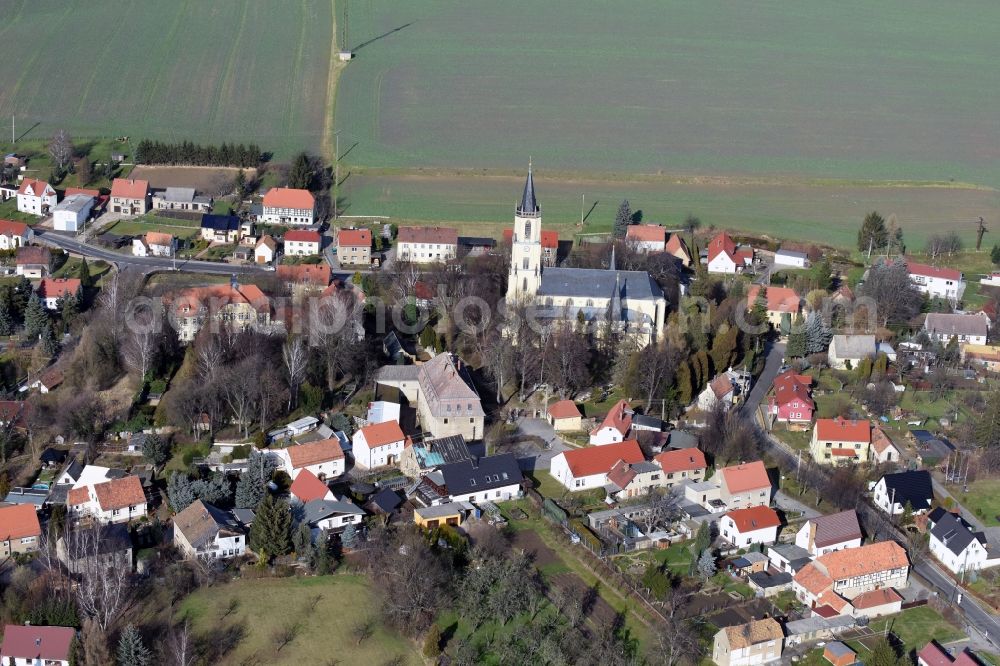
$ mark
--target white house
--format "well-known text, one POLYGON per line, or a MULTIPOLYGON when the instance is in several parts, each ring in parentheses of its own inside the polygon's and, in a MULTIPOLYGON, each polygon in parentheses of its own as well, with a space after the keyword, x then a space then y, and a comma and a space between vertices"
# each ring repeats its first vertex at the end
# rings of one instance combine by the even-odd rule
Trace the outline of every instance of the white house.
POLYGON ((271 189, 264 195, 262 205, 262 213, 259 221, 264 224, 275 225, 286 225, 307 226, 315 223, 315 199, 309 191, 304 189, 284 188, 277 187, 271 189))
POLYGON ((953 337, 960 344, 986 345, 990 326, 989 316, 984 313, 980 312, 971 314, 957 313, 928 313, 925 318, 924 329, 930 338, 937 341, 943 345, 947 345, 953 337))
POLYGON ((863 358, 873 358, 877 352, 876 340, 874 335, 843 335, 839 334, 833 336, 828 351, 828 361, 831 367, 837 369, 844 369, 848 367, 856 368, 863 358))
POLYGON ((517 460, 513 454, 505 453, 446 464, 439 468, 447 494, 439 503, 458 502, 493 502, 504 501, 521 497, 523 476, 517 460))
POLYGON ((661 252, 665 250, 667 238, 665 228, 659 225, 647 224, 645 225, 628 225, 626 233, 626 243, 639 253, 661 252))
POLYGON ((358 524, 364 519, 365 511, 343 497, 338 499, 317 499, 306 503, 303 508, 303 519, 314 531, 314 540, 316 531, 323 531, 340 532, 349 525, 358 524))
POLYGON ((397 259, 414 263, 427 263, 446 262, 457 257, 458 238, 457 230, 453 228, 437 227, 399 227, 396 242, 397 246, 396 253, 397 259))
POLYGON ((147 509, 146 498, 139 477, 133 475, 115 478, 107 478, 107 468, 88 466, 81 477, 67 495, 67 509, 71 515, 78 518, 86 516, 90 516, 102 523, 122 523, 145 516, 147 509), (100 481, 93 477, 100 477, 100 470, 104 470, 106 480, 100 481))
POLYGON ((81 294, 82 284, 79 278, 43 278, 39 283, 36 292, 39 298, 45 307, 50 310, 59 310, 62 300, 71 296, 79 298, 81 294))
POLYGON ((313 256, 320 254, 321 242, 321 236, 318 232, 307 229, 293 229, 286 232, 283 239, 284 247, 284 254, 287 256, 313 256))
POLYGON ((53 220, 53 228, 58 231, 76 232, 82 229, 90 215, 94 204, 94 197, 84 194, 74 194, 69 196, 52 208, 53 220))
POLYGON ((15 250, 20 247, 31 244, 34 235, 32 228, 23 223, 7 220, 0 220, 0 250, 15 250))
POLYGON ((796 534, 795 545, 803 549, 814 557, 838 550, 860 547, 862 540, 862 535, 856 512, 851 509, 834 514, 821 516, 807 520, 796 534))
POLYGON ((590 444, 599 446, 623 442, 631 431, 632 423, 632 412, 627 401, 623 399, 614 405, 605 417, 604 421, 590 432, 590 444))
POLYGON ((930 510, 934 498, 932 480, 929 472, 925 470, 916 470, 883 475, 872 487, 873 499, 875 505, 883 511, 894 515, 904 513, 906 505, 910 506, 914 515, 922 514, 930 510))
POLYGON ((133 255, 141 257, 154 256, 169 257, 173 255, 175 246, 175 238, 170 234, 158 232, 147 232, 143 237, 133 239, 133 255))
POLYGON ((775 254, 774 260, 775 266, 794 268, 805 268, 809 265, 807 253, 783 249, 779 249, 775 254))
POLYGON ((0 662, 6 666, 70 666, 77 631, 71 627, 34 625, 29 623, 22 625, 5 625, 2 645, 0 649, 0 662))
POLYGON ((608 481, 608 474, 619 461, 632 464, 644 461, 643 453, 635 439, 618 443, 570 450, 560 453, 553 458, 550 464, 550 474, 568 490, 576 491, 604 487, 608 481))
POLYGON ((277 245, 274 239, 269 235, 265 234, 256 243, 254 251, 254 257, 255 263, 262 264, 269 264, 274 261, 277 245))
POLYGON ((991 548, 984 532, 974 532, 969 524, 958 515, 939 509, 931 513, 930 552, 953 573, 960 574, 965 571, 984 569, 1000 565, 1000 553, 991 548))
POLYGON ((353 455, 357 466, 369 469, 378 467, 398 465, 401 456, 406 442, 406 437, 400 427, 398 422, 393 420, 369 425, 358 430, 353 436, 353 455))
POLYGON ((18 189, 17 200, 17 208, 19 212, 42 216, 47 215, 56 205, 58 201, 58 195, 55 189, 45 181, 25 178, 18 189))
POLYGON ((177 514, 173 519, 174 544, 186 559, 224 559, 241 556, 246 552, 246 535, 241 525, 230 513, 196 499, 192 504, 177 514))
POLYGON ((341 476, 345 471, 345 456, 337 438, 332 438, 308 443, 289 446, 276 452, 282 467, 294 481, 301 470, 307 469, 322 480, 331 479, 341 476))
POLYGON ((721 232, 710 240, 707 249, 707 272, 714 273, 734 274, 743 270, 753 263, 754 251, 749 247, 737 247, 735 243, 725 232, 721 232))
POLYGON ((720 404, 727 410, 732 406, 735 398, 735 387, 728 373, 723 372, 710 381, 703 390, 697 397, 697 408, 703 411, 710 411, 714 410, 716 406, 720 404))
POLYGON ((966 285, 962 272, 954 269, 936 267, 909 261, 905 263, 911 280, 918 290, 933 298, 942 298, 954 303, 962 298, 966 285))
POLYGON ((719 524, 720 535, 730 543, 739 548, 745 548, 754 544, 773 544, 777 539, 778 530, 781 525, 780 517, 774 510, 766 506, 752 507, 732 510, 723 515, 719 524))

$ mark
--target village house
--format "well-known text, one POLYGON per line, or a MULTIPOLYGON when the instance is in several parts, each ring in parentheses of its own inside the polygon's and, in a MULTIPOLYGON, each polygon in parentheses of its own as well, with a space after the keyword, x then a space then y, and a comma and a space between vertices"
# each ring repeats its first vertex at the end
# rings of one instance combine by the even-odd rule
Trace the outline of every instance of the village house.
POLYGON ((52 254, 47 247, 39 246, 22 246, 17 249, 15 258, 16 274, 23 276, 28 279, 42 279, 51 273, 53 262, 52 254))
POLYGON ((41 530, 36 511, 36 507, 31 504, 19 504, 17 505, 0 507, 0 557, 9 558, 16 554, 38 551, 41 530))
POLYGON ((870 449, 871 455, 871 460, 877 464, 896 462, 900 462, 902 454, 899 449, 882 429, 876 426, 872 431, 872 440, 870 449))
POLYGON ((58 195, 55 189, 45 181, 25 178, 19 186, 17 194, 17 208, 19 212, 41 216, 47 215, 58 203, 58 195))
POLYGON ((931 526, 929 543, 931 552, 944 566, 957 575, 967 571, 975 571, 1000 565, 1000 553, 989 542, 984 532, 974 532, 972 526, 959 516, 941 509, 937 509, 931 514, 929 522, 931 526))
POLYGON ((587 490, 606 486, 608 480, 608 475, 619 461, 630 464, 644 462, 645 458, 638 444, 634 439, 612 444, 567 450, 556 455, 550 463, 550 475, 571 491, 587 490))
POLYGON ((697 483, 703 481, 707 470, 707 462, 703 451, 695 448, 680 449, 665 451, 655 456, 654 461, 664 473, 664 487, 671 487, 687 480, 697 483))
POLYGON ((265 233, 255 244, 254 253, 254 261, 258 264, 269 264, 273 262, 277 251, 277 244, 273 237, 265 233))
POLYGON ((719 513, 733 509, 769 505, 773 488, 764 463, 759 460, 723 468, 707 481, 690 483, 685 486, 685 499, 699 505, 713 513, 719 513))
POLYGON ((84 194, 72 194, 67 196, 51 210, 53 217, 53 230, 60 231, 77 232, 81 230, 90 216, 95 202, 94 197, 84 194))
MULTIPOLYGON (((541 266, 546 267, 553 267, 557 265, 558 261, 558 252, 559 246, 558 231, 541 229, 540 234, 541 256, 541 266)), ((503 232, 504 243, 511 244, 513 240, 513 228, 506 228, 503 232)))
POLYGON ((5 625, 2 645, 0 645, 0 663, 12 666, 69 666, 74 659, 74 642, 77 632, 71 627, 35 625, 29 623, 22 625, 5 625))
POLYGON ((768 413, 773 416, 776 422, 797 426, 804 426, 811 423, 815 407, 815 403, 812 397, 812 377, 799 374, 792 369, 778 375, 773 382, 773 391, 769 398, 768 407, 768 413))
POLYGON ((0 250, 13 250, 28 245, 32 242, 34 235, 32 228, 24 223, 0 219, 0 250))
POLYGON ((817 419, 810 444, 810 452, 814 460, 820 464, 842 464, 864 462, 868 461, 871 441, 871 423, 866 420, 848 420, 837 417, 832 419, 817 419))
POLYGON ((711 380, 697 397, 696 404, 698 409, 707 412, 713 411, 717 406, 721 405, 723 409, 728 411, 733 405, 735 401, 736 388, 728 372, 723 372, 711 380))
MULTIPOLYGON (((779 286, 764 287, 765 291, 764 297, 767 322, 776 330, 783 334, 787 334, 796 315, 800 312, 802 299, 793 289, 779 286)), ((752 285, 747 291, 747 311, 751 311, 756 307, 761 288, 759 285, 752 285)))
POLYGON ((737 247, 734 241, 724 232, 720 232, 709 241, 707 248, 707 272, 712 273, 733 274, 743 271, 753 263, 754 255, 753 248, 746 246, 737 247))
POLYGON ((447 500, 436 503, 457 502, 493 502, 504 501, 521 497, 523 476, 516 458, 510 452, 444 465, 439 469, 447 494, 447 500))
POLYGON ((169 257, 174 255, 176 239, 170 234, 150 231, 141 237, 133 239, 133 255, 140 257, 154 256, 155 257, 169 257))
POLYGON ((846 510, 834 514, 819 516, 807 520, 798 531, 795 538, 795 545, 807 551, 811 556, 815 557, 839 550, 860 547, 862 540, 862 535, 856 512, 852 510, 846 510))
POLYGON ((628 437, 631 431, 633 414, 627 400, 621 399, 614 405, 605 417, 602 423, 590 431, 590 444, 599 446, 623 442, 628 437))
POLYGON ((83 475, 69 491, 67 497, 67 507, 69 514, 77 518, 89 516, 102 523, 123 523, 145 516, 147 509, 147 502, 139 476, 132 475, 116 478, 109 478, 105 476, 110 470, 94 466, 86 466, 83 475))
POLYGON ((857 368, 859 363, 866 358, 875 358, 878 349, 874 335, 839 335, 833 335, 828 351, 828 362, 832 369, 850 369, 857 368))
POLYGON ((31 389, 36 389, 43 394, 47 394, 62 384, 64 377, 62 370, 56 367, 49 367, 36 379, 30 382, 28 387, 31 389))
POLYGON ((409 478, 417 478, 444 465, 473 459, 464 438, 460 435, 413 442, 408 438, 404 444, 403 452, 399 459, 400 471, 409 478))
POLYGON ((719 523, 719 530, 722 537, 738 548, 746 548, 755 544, 762 544, 766 545, 775 543, 782 520, 774 510, 766 506, 756 506, 747 508, 731 510, 722 516, 719 523))
POLYGON ((293 481, 289 489, 290 497, 299 504, 305 504, 314 500, 327 499, 334 500, 335 496, 326 483, 318 478, 314 473, 307 469, 301 469, 293 481))
POLYGON ((931 641, 917 653, 917 666, 983 666, 984 662, 977 657, 969 648, 963 648, 954 656, 947 650, 935 641, 931 641))
POLYGON ((331 268, 326 262, 319 264, 277 265, 276 270, 276 275, 283 282, 293 287, 301 287, 313 289, 325 289, 330 285, 331 275, 331 268))
POLYGON ((654 252, 664 252, 666 244, 666 229, 660 225, 646 224, 628 225, 624 241, 637 252, 644 254, 654 252))
POLYGON ((322 440, 301 444, 292 445, 275 451, 281 467, 294 481, 302 470, 307 470, 323 481, 340 477, 345 471, 345 455, 337 438, 330 438, 322 440))
POLYGON ((397 421, 386 421, 381 423, 371 424, 359 429, 353 436, 353 455, 357 466, 368 469, 387 466, 397 466, 402 455, 406 438, 397 421))
POLYGON ((461 434, 467 441, 475 441, 483 438, 485 413, 466 365, 454 354, 442 353, 418 366, 385 366, 378 371, 375 384, 397 388, 411 405, 416 404, 418 421, 423 431, 436 438, 461 434))
POLYGON ((321 235, 316 231, 308 229, 293 229, 286 232, 283 238, 284 254, 287 256, 314 256, 319 254, 321 249, 322 239, 321 235))
POLYGON ((776 267, 801 268, 803 269, 808 267, 809 263, 807 253, 783 248, 775 252, 774 261, 776 267))
POLYGON ((914 470, 883 475, 872 487, 874 504, 883 511, 894 515, 903 514, 908 504, 914 515, 919 515, 930 510, 934 497, 932 481, 929 471, 924 470, 914 470))
POLYGON ((230 244, 236 243, 240 240, 241 232, 241 222, 239 217, 232 215, 203 214, 201 218, 200 230, 201 238, 210 242, 230 244))
POLYGON ((679 260, 684 267, 689 268, 692 263, 692 256, 683 239, 676 233, 672 233, 666 243, 665 251, 679 260))
POLYGON ((371 252, 372 240, 371 231, 367 229, 344 228, 337 231, 337 250, 338 260, 341 265, 360 266, 368 266, 371 262, 371 252))
POLYGON ((135 179, 115 178, 112 183, 110 208, 112 212, 130 216, 146 214, 150 210, 149 199, 149 183, 145 180, 135 179))
POLYGON ((256 285, 242 285, 234 280, 230 284, 197 287, 165 295, 163 301, 169 320, 177 332, 179 341, 185 344, 193 341, 200 329, 207 324, 221 327, 228 326, 241 330, 253 329, 267 332, 272 327, 271 316, 272 312, 270 300, 256 285))
POLYGON ((968 343, 961 345, 960 350, 961 359, 963 363, 973 364, 978 365, 990 372, 1000 372, 1000 346, 991 345, 972 344, 968 343))
POLYGON ((271 189, 264 195, 262 205, 262 213, 259 221, 264 224, 271 225, 282 225, 309 226, 315 224, 315 198, 308 190, 276 187, 271 189))
POLYGON ((396 242, 396 256, 397 260, 419 263, 446 262, 457 258, 458 238, 457 230, 453 228, 437 227, 399 227, 396 242))
POLYGON ((960 344, 986 345, 990 326, 989 316, 982 312, 971 314, 947 313, 927 313, 923 328, 929 337, 943 345, 947 345, 953 337, 960 344))
POLYGON ((180 187, 169 187, 152 195, 152 206, 154 210, 169 210, 202 213, 211 213, 213 206, 213 198, 209 196, 198 196, 194 188, 180 187))
POLYGON ((185 559, 225 559, 242 556, 246 551, 246 536, 245 531, 238 521, 229 513, 197 499, 173 518, 174 545, 185 559))
POLYGON ((773 617, 760 620, 755 620, 745 624, 722 628, 715 634, 711 659, 719 666, 747 666, 777 662, 781 660, 784 638, 782 626, 773 617))
POLYGON ((305 504, 302 509, 304 522, 313 529, 313 540, 315 541, 321 532, 341 533, 347 526, 360 524, 365 516, 365 511, 347 499, 342 497, 334 499, 315 499, 305 504))
POLYGON ((658 488, 664 487, 664 475, 662 470, 655 462, 643 461, 631 463, 620 459, 607 474, 607 483, 605 488, 609 496, 621 501, 646 495, 658 488))
POLYGON ((797 599, 823 618, 838 615, 867 615, 868 609, 895 603, 901 599, 882 597, 872 606, 873 599, 862 595, 887 588, 907 587, 908 581, 909 563, 905 549, 893 541, 884 541, 853 548, 835 551, 820 556, 797 572, 793 579, 793 589, 797 599), (856 601, 859 606, 853 606, 852 601, 856 601))
POLYGON ((966 286, 962 272, 954 269, 936 267, 907 260, 906 265, 911 281, 919 291, 933 298, 941 298, 953 303, 962 299, 966 286))
POLYGON ((36 291, 39 298, 46 309, 54 311, 60 309, 63 300, 69 297, 80 299, 82 291, 82 284, 79 278, 43 278, 39 283, 36 291))
POLYGON ((547 418, 549 423, 556 432, 574 431, 578 431, 582 429, 582 415, 576 404, 571 400, 560 400, 549 407, 547 411, 547 418))

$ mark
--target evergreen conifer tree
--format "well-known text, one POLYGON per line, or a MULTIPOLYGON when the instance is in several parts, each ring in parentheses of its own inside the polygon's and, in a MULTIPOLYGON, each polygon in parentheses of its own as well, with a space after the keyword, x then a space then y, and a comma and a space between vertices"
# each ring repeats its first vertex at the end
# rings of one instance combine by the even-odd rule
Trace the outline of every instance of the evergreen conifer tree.
POLYGON ((39 337, 48 321, 48 315, 36 293, 32 293, 28 300, 24 315, 24 334, 26 339, 33 340, 39 337))

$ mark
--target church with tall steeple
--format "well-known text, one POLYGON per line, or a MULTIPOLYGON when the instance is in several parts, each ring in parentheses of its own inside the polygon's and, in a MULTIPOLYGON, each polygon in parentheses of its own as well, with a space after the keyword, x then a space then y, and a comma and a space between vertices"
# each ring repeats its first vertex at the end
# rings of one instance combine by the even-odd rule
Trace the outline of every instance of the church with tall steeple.
POLYGON ((645 272, 616 270, 613 248, 607 269, 547 267, 543 265, 541 208, 536 197, 532 169, 530 165, 520 202, 515 211, 513 232, 511 238, 511 261, 507 292, 507 301, 530 301, 536 306, 535 315, 538 320, 561 320, 573 323, 583 320, 594 325, 609 323, 647 343, 655 342, 662 334, 666 317, 667 301, 658 284, 645 272))

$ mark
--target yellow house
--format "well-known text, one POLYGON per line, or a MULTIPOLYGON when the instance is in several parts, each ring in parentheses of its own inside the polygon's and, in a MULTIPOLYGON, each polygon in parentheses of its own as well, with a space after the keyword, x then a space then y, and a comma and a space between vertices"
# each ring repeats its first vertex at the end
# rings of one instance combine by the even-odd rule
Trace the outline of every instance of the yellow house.
POLYGON ((960 351, 963 362, 968 362, 975 363, 982 366, 987 370, 993 372, 1000 371, 1000 346, 976 344, 963 344, 960 351))
MULTIPOLYGON (((790 325, 800 310, 801 299, 793 289, 785 287, 769 286, 765 288, 767 320, 776 329, 781 329, 784 319, 790 325)), ((755 307, 761 287, 753 284, 747 291, 747 306, 748 312, 755 307)))

